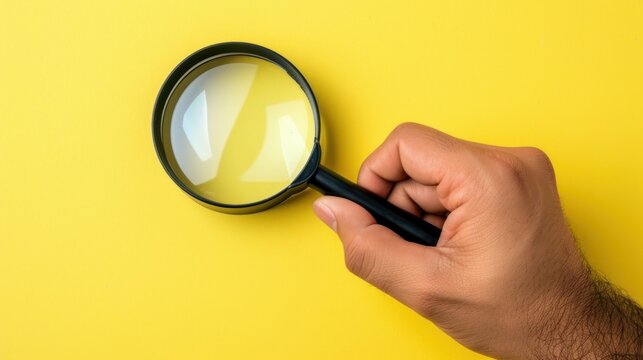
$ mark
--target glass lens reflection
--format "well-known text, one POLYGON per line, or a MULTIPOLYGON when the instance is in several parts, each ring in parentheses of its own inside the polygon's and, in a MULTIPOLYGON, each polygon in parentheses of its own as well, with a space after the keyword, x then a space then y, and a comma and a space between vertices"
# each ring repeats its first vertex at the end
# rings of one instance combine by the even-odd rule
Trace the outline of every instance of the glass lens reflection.
POLYGON ((314 119, 311 106, 306 95, 296 82, 280 67, 268 61, 250 56, 225 56, 208 61, 194 70, 180 82, 171 97, 166 117, 163 122, 163 141, 170 164, 177 176, 196 193, 210 200, 226 204, 246 204, 263 200, 285 189, 303 169, 312 149, 315 134, 314 119))

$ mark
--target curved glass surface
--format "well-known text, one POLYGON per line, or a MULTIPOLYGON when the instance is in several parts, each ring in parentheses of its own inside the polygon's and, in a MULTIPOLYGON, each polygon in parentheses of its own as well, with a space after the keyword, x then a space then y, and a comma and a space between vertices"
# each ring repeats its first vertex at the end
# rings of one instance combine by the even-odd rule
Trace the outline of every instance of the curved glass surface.
POLYGON ((163 121, 162 140, 169 163, 175 173, 192 191, 209 200, 224 204, 239 205, 261 201, 275 195, 290 185, 303 169, 311 153, 315 137, 315 127, 313 111, 306 95, 299 85, 278 65, 260 58, 243 55, 232 55, 212 59, 197 67, 179 83, 170 97, 163 121))

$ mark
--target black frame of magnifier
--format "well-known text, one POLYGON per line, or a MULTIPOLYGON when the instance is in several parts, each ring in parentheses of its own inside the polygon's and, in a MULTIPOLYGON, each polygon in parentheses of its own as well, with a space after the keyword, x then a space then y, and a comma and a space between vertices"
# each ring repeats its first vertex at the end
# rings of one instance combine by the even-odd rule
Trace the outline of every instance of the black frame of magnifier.
POLYGON ((163 167, 172 180, 188 195, 203 206, 225 213, 239 214, 252 213, 264 210, 280 203, 292 195, 305 189, 308 183, 319 167, 321 158, 321 148, 319 144, 320 134, 320 117, 317 102, 311 88, 299 70, 285 58, 272 50, 255 44, 240 42, 226 42, 205 47, 193 53, 175 67, 162 85, 155 102, 152 119, 152 131, 154 146, 158 157, 163 167), (283 69, 293 78, 306 94, 312 110, 315 130, 313 149, 303 169, 293 182, 289 186, 278 193, 264 200, 245 204, 226 204, 213 201, 194 192, 176 175, 169 162, 163 144, 163 121, 169 121, 167 110, 168 103, 177 87, 185 77, 205 62, 225 56, 232 56, 239 55, 258 57, 274 63, 283 69))

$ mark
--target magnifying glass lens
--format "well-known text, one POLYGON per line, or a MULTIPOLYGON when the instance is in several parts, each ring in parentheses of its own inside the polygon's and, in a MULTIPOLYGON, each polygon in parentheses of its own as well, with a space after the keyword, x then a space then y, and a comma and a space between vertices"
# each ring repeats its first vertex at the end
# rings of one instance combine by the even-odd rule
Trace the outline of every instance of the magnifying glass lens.
POLYGON ((171 169, 191 191, 211 201, 225 204, 240 205, 258 202, 273 196, 288 187, 302 171, 311 153, 315 139, 315 120, 310 102, 302 89, 283 68, 267 60, 249 55, 228 55, 209 60, 197 66, 180 80, 169 97, 162 125, 163 146, 171 169))

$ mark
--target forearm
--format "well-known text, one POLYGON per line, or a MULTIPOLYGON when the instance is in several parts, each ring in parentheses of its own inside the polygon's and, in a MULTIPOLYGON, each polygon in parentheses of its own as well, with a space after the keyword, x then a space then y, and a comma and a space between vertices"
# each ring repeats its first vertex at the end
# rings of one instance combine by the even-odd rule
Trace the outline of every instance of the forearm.
POLYGON ((643 309, 637 304, 614 287, 605 279, 589 271, 585 279, 580 279, 574 284, 569 284, 566 290, 567 294, 561 298, 552 306, 546 321, 538 328, 533 331, 534 341, 530 356, 537 359, 563 358, 568 359, 643 359, 643 309))

